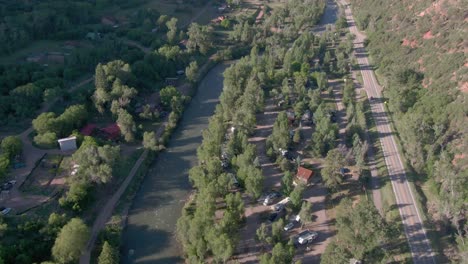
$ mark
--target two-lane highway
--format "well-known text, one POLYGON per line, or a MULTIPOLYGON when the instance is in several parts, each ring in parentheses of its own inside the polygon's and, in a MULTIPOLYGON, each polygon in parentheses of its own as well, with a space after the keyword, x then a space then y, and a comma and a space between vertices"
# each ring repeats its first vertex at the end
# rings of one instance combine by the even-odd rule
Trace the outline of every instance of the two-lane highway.
POLYGON ((384 104, 382 97, 382 89, 379 85, 371 68, 363 44, 365 35, 357 30, 351 11, 348 5, 344 0, 340 0, 345 7, 345 13, 350 31, 356 36, 354 42, 355 54, 360 67, 365 89, 370 100, 371 109, 372 115, 375 121, 387 168, 395 196, 397 205, 401 216, 405 232, 415 264, 432 264, 436 263, 435 258, 425 231, 421 217, 411 188, 408 183, 403 163, 400 156, 393 134, 389 119, 385 111, 384 104))

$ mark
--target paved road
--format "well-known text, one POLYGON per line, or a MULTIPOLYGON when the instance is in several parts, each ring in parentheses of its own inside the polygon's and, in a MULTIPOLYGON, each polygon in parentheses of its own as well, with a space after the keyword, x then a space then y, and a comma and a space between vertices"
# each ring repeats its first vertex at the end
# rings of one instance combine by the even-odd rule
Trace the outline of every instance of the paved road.
POLYGON ((415 264, 436 263, 435 258, 425 231, 421 217, 415 201, 413 193, 408 183, 403 163, 400 156, 393 134, 389 119, 385 111, 382 96, 382 89, 379 85, 370 66, 367 55, 363 46, 364 35, 357 30, 350 8, 344 0, 340 0, 342 4, 346 5, 345 12, 350 31, 356 36, 354 43, 355 52, 361 71, 364 83, 364 87, 370 100, 372 114, 376 124, 386 163, 389 175, 396 198, 396 204, 399 209, 405 232, 415 264))
MULTIPOLYGON (((376 164, 375 157, 375 151, 374 146, 369 136, 368 127, 364 132, 364 140, 368 143, 367 156, 367 164, 369 165, 369 169, 371 174, 371 182, 370 186, 372 195, 372 199, 375 206, 377 208, 381 215, 383 215, 383 210, 381 194, 381 189, 380 191, 381 186, 380 181, 381 181, 376 164)), ((362 86, 357 80, 356 74, 357 70, 353 70, 351 79, 355 88, 356 97, 356 101, 362 100, 361 96, 361 92, 363 88, 362 86)))

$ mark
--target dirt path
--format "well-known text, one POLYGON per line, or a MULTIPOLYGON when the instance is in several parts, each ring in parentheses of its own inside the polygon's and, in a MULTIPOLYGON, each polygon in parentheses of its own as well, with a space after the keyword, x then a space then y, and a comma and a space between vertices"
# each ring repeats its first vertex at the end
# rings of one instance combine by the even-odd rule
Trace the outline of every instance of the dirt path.
MULTIPOLYGON (((97 237, 99 233, 104 227, 108 220, 111 216, 113 212, 115 207, 128 186, 132 181, 136 173, 148 154, 148 150, 145 150, 140 156, 138 160, 137 160, 126 178, 115 193, 111 197, 100 211, 93 224, 91 231, 90 237, 88 241, 87 246, 85 250, 82 254, 80 258, 80 264, 89 264, 90 262, 91 253, 94 247, 97 237)), ((167 122, 167 117, 166 119, 156 132, 156 137, 160 137, 164 132, 167 122)))
POLYGON ((135 41, 126 39, 123 39, 123 42, 128 45, 131 46, 139 48, 140 50, 146 54, 147 54, 151 53, 151 49, 147 47, 145 47, 139 43, 135 41))
POLYGON ((180 28, 184 28, 187 27, 201 16, 207 9, 212 3, 212 1, 209 1, 199 12, 186 23, 184 25, 180 26, 180 28))

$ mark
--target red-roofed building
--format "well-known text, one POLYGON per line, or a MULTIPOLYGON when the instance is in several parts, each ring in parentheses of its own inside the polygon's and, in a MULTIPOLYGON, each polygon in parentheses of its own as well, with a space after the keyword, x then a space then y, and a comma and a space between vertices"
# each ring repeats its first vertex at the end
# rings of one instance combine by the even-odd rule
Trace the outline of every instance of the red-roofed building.
POLYGON ((119 138, 120 136, 120 129, 118 125, 119 124, 113 123, 106 127, 101 129, 101 130, 106 136, 109 140, 115 140, 119 138))
POLYGON ((87 136, 91 136, 93 133, 96 127, 96 125, 94 124, 88 124, 80 130, 80 133, 83 135, 87 136))
POLYGON ((311 183, 313 174, 314 174, 312 170, 307 169, 303 167, 299 167, 297 171, 296 177, 299 182, 302 183, 306 184, 306 185, 311 183))

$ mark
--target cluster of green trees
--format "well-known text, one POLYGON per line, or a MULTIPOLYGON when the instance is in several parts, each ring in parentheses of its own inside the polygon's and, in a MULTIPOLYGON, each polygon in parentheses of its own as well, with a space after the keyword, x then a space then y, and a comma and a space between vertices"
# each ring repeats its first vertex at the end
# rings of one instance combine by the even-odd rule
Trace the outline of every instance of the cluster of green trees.
POLYGON ((61 94, 63 87, 63 82, 60 75, 61 73, 55 69, 44 69, 35 64, 27 63, 28 64, 0 66, 0 124, 4 125, 15 122, 24 118, 29 118, 34 117, 34 113, 40 106, 42 102, 50 100, 51 96, 61 94))
POLYGON ((92 22, 96 22, 97 19, 93 4, 88 1, 73 1, 66 3, 53 0, 39 3, 27 2, 5 3, 0 12, 2 18, 0 36, 0 54, 7 54, 27 45, 32 41, 42 39, 58 38, 61 39, 75 37, 83 32, 76 25, 84 25, 92 22))
POLYGON ((345 197, 336 208, 336 222, 337 234, 327 247, 321 259, 321 263, 349 263, 350 259, 353 258, 368 263, 381 263, 389 260, 386 250, 382 245, 385 245, 398 235, 398 231, 384 220, 371 201, 363 200, 353 205, 353 201, 345 197))
MULTIPOLYGON (((384 94, 388 101, 388 106, 403 146, 403 150, 410 166, 424 179, 428 179, 432 187, 425 189, 433 192, 427 197, 435 197, 435 201, 429 201, 437 204, 434 219, 447 226, 453 225, 461 253, 453 259, 465 259, 468 249, 466 228, 468 192, 467 183, 467 158, 456 159, 467 149, 466 114, 467 110, 466 93, 460 89, 466 81, 465 52, 462 47, 464 33, 456 29, 463 27, 465 10, 463 3, 457 1, 435 8, 430 0, 421 0, 414 6, 405 1, 392 5, 385 1, 352 0, 352 5, 357 25, 368 32, 367 47, 381 77, 380 81, 385 85, 384 94), (448 173, 443 170, 445 165, 451 162, 446 159, 452 159, 454 173, 448 173), (447 183, 465 187, 461 190, 447 188, 447 183), (391 18, 400 21, 396 24, 387 23, 391 18), (463 200, 464 206, 452 206, 463 200), (414 13, 421 14, 414 20, 414 13)), ((449 227, 442 230, 451 230, 449 227)))
POLYGON ((87 121, 88 115, 88 111, 85 105, 73 105, 69 107, 59 116, 52 112, 41 113, 37 118, 32 121, 33 127, 37 134, 34 138, 34 142, 38 145, 44 147, 53 147, 57 146, 57 138, 66 137, 70 135, 74 129, 78 129, 87 121))
POLYGON ((99 146, 97 142, 91 137, 86 136, 83 141, 80 147, 72 156, 72 164, 70 164, 73 174, 67 179, 67 183, 70 187, 65 196, 59 199, 60 204, 65 207, 70 208, 75 211, 79 212, 86 208, 92 198, 92 194, 94 189, 99 187, 99 185, 107 183, 111 181, 113 174, 113 168, 120 158, 120 150, 119 146, 111 146, 109 145, 99 146))
POLYGON ((21 221, 15 221, 10 218, 0 218, 0 238, 4 241, 10 241, 7 243, 0 243, 0 262, 5 263, 41 263, 49 260, 54 242, 62 227, 67 223, 68 219, 65 215, 61 215, 53 212, 48 219, 44 220, 39 218, 25 219, 21 219, 21 221))
POLYGON ((0 145, 0 179, 2 179, 6 174, 10 165, 11 164, 12 164, 14 160, 17 155, 21 154, 22 150, 22 144, 23 144, 20 138, 16 136, 8 136, 4 138, 3 138, 0 145))
POLYGON ((242 222, 244 208, 240 193, 232 193, 234 176, 249 194, 255 198, 260 196, 263 186, 263 176, 261 170, 255 162, 256 158, 256 149, 254 145, 248 143, 247 139, 248 133, 252 132, 255 125, 255 113, 263 103, 263 92, 254 78, 256 74, 253 70, 249 58, 244 58, 225 71, 224 90, 221 96, 221 102, 210 120, 208 129, 203 132, 203 141, 197 152, 200 164, 189 171, 190 179, 197 191, 194 201, 186 206, 181 217, 178 222, 178 235, 183 245, 189 262, 196 262, 202 260, 211 255, 217 261, 226 261, 234 252, 238 239, 238 230, 242 222), (228 173, 222 166, 221 156, 227 157, 232 166, 232 173, 228 173), (220 220, 215 218, 215 212, 220 202, 227 204, 223 210, 223 216, 220 220), (231 108, 237 105, 242 108, 235 111, 231 108), (228 124, 234 129, 227 131, 228 124))
POLYGON ((96 89, 93 96, 94 105, 98 112, 103 113, 108 110, 117 118, 116 122, 118 124, 122 134, 127 142, 132 142, 135 138, 136 126, 132 115, 128 112, 132 104, 132 100, 137 94, 137 90, 128 85, 131 85, 135 77, 132 73, 129 65, 120 60, 115 60, 104 65, 100 64, 96 65, 95 84, 96 89))

